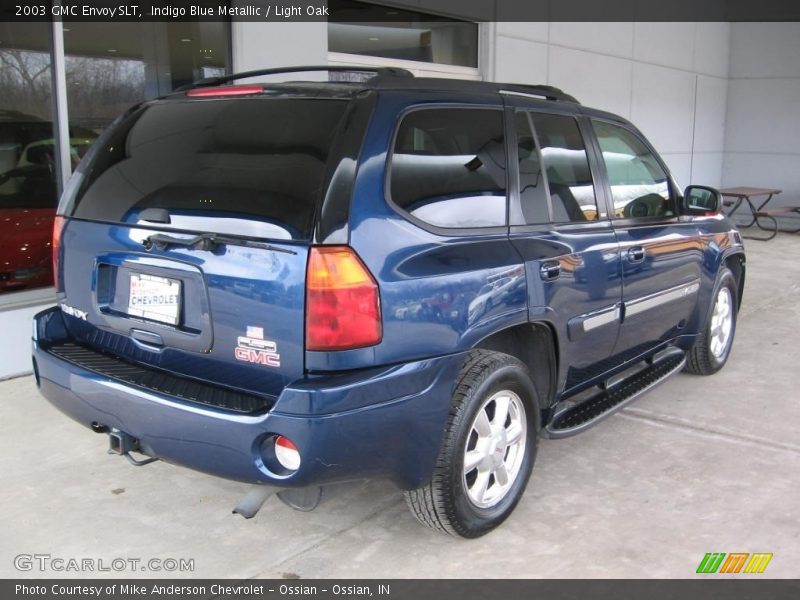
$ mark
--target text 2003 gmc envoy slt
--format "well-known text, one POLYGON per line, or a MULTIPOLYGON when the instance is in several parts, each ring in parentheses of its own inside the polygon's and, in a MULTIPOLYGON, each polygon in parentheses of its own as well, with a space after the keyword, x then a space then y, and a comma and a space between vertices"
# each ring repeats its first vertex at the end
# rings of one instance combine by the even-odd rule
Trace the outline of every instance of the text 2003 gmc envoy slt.
POLYGON ((581 432, 680 369, 711 375, 724 365, 730 351, 746 272, 741 236, 719 211, 719 192, 694 185, 680 192, 659 156, 634 126, 615 115, 586 108, 556 88, 417 78, 400 69, 306 67, 265 70, 259 74, 328 70, 336 80, 360 73, 362 80, 227 85, 254 72, 200 81, 188 89, 134 107, 103 132, 70 181, 59 207, 53 243, 59 306, 34 318, 34 367, 40 391, 59 409, 98 432, 110 434, 111 449, 138 464, 157 458, 219 476, 257 484, 236 510, 252 516, 272 489, 295 508, 315 507, 326 483, 386 477, 405 492, 411 511, 425 525, 464 537, 477 537, 503 522, 521 498, 533 466, 538 437, 559 438, 581 432))

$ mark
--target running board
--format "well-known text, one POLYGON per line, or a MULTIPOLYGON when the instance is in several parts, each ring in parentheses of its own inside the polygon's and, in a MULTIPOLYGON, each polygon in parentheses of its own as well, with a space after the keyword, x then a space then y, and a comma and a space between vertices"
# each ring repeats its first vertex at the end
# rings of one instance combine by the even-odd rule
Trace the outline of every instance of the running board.
POLYGON ((582 432, 615 413, 640 396, 682 369, 686 363, 685 353, 678 349, 671 349, 654 360, 650 365, 614 385, 600 391, 582 402, 568 407, 556 413, 546 428, 547 437, 555 439, 572 436, 582 432))

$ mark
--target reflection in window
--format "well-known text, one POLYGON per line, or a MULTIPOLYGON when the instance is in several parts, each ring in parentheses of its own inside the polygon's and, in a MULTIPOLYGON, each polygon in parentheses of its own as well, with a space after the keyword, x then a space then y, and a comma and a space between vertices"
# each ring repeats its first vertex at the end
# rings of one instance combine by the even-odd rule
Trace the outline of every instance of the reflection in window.
POLYGON ((218 22, 195 22, 155 23, 70 23, 64 28, 65 64, 70 124, 91 130, 98 134, 113 120, 134 104, 166 94, 178 87, 204 77, 224 74, 228 67, 229 24, 218 22))
POLYGON ((655 157, 635 135, 626 129, 604 122, 594 121, 593 125, 602 151, 614 204, 613 217, 620 218, 658 217, 672 216, 675 214, 669 188, 667 174, 658 163, 655 157))
POLYGON ((49 45, 49 26, 45 23, 0 23, 0 145, 0 293, 52 285, 51 248, 51 232, 57 197, 56 174, 51 103, 52 99, 49 45))
POLYGON ((525 112, 518 112, 515 116, 515 122, 518 149, 520 202, 525 224, 542 224, 550 221, 547 193, 545 189, 544 176, 538 151, 528 117, 525 112))
POLYGON ((396 205, 423 221, 438 227, 469 228, 506 225, 506 164, 502 112, 498 110, 474 109, 430 109, 412 112, 404 118, 397 135, 392 160, 390 178, 391 198, 396 205))
POLYGON ((329 153, 347 105, 346 101, 318 99, 246 98, 224 100, 188 100, 149 104, 133 112, 112 129, 108 130, 77 172, 65 194, 65 213, 78 218, 115 223, 157 222, 161 228, 239 235, 281 240, 310 238, 312 221, 321 200, 329 153))
POLYGON ((348 0, 329 0, 330 16, 328 27, 328 51, 387 58, 470 67, 478 67, 478 28, 477 24, 411 11, 348 0))
POLYGON ((571 117, 538 113, 530 113, 541 149, 552 205, 552 220, 557 223, 590 221, 598 219, 596 200, 592 177, 584 144, 576 120, 571 117))
MULTIPOLYGON (((50 28, 47 23, 0 23, 0 293, 52 285, 51 248, 52 223, 58 198, 56 158, 60 156, 52 122, 54 110, 51 86, 50 28)), ((203 77, 222 74, 228 69, 229 24, 220 22, 132 23, 71 23, 64 23, 65 66, 69 117, 70 167, 74 170, 100 132, 113 120, 133 104, 168 93, 177 87, 203 77)))

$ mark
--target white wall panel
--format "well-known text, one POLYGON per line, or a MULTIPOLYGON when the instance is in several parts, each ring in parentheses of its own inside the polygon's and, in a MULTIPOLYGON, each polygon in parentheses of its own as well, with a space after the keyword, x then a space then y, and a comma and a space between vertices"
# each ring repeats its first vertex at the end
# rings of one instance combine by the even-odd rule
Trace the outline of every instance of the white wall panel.
POLYGON ((327 63, 328 42, 326 22, 253 22, 233 21, 232 29, 233 71, 243 71, 273 67, 299 65, 322 65, 327 63))
MULTIPOLYGON (((770 207, 785 205, 790 206, 800 206, 800 167, 800 153, 794 154, 762 154, 746 152, 742 153, 726 153, 723 168, 723 187, 744 186, 749 186, 781 189, 782 193, 774 198, 770 203, 770 207)), ((764 198, 754 200, 761 202, 764 198)))
POLYGON ((593 51, 599 53, 628 58, 632 57, 634 23, 604 23, 582 22, 555 22, 550 24, 550 43, 562 46, 593 51))
POLYGON ((774 199, 772 206, 788 205, 800 206, 800 79, 800 23, 736 23, 731 28, 731 55, 726 124, 725 151, 722 180, 724 187, 743 185, 783 189, 783 193, 774 199))
POLYGON ((731 23, 698 23, 695 32, 694 71, 723 78, 728 77, 731 27, 731 23))
POLYGON ((533 41, 548 42, 549 30, 549 22, 505 22, 501 21, 497 23, 497 33, 500 35, 525 39, 533 41))
POLYGON ((787 79, 735 79, 730 81, 729 90, 728 119, 731 124, 728 134, 726 149, 741 151, 792 153, 800 153, 800 79, 787 79))
POLYGON ((691 173, 691 177, 685 181, 685 185, 693 184, 710 186, 719 188, 722 184, 722 176, 723 152, 695 152, 692 156, 691 173))
POLYGON ((730 74, 731 78, 800 77, 800 23, 736 23, 731 26, 730 74))
POLYGON ((687 153, 659 153, 666 163, 671 173, 675 179, 681 190, 690 184, 691 177, 692 154, 687 153))
POLYGON ((721 153, 724 149, 727 98, 728 90, 728 82, 724 79, 699 75, 697 79, 697 87, 694 140, 693 148, 695 152, 712 152, 721 153))
POLYGON ((32 330, 32 320, 34 315, 52 305, 53 303, 8 310, 0 312, 0 329, 3 335, 4 343, 0 345, 0 379, 11 377, 32 372, 31 344, 32 330))
POLYGON ((546 44, 501 36, 497 36, 496 41, 495 64, 495 81, 534 84, 541 84, 547 81, 547 60, 548 48, 546 44))
POLYGON ((692 70, 695 41, 696 23, 655 23, 639 22, 634 24, 633 58, 639 61, 688 70, 692 70))
POLYGON ((550 48, 549 67, 549 84, 559 87, 576 97, 582 104, 616 113, 629 119, 631 112, 632 72, 633 64, 630 60, 554 46, 550 48))
POLYGON ((647 64, 635 63, 633 70, 633 97, 631 115, 632 120, 645 134, 661 153, 691 152, 694 111, 694 95, 695 75, 686 72, 647 64))

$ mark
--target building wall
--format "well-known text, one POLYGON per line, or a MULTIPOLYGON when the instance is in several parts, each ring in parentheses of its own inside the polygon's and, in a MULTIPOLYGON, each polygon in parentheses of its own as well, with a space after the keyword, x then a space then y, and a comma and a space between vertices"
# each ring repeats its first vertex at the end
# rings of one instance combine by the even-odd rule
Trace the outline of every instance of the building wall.
POLYGON ((488 61, 487 74, 492 80, 525 83, 542 83, 556 86, 575 96, 585 105, 614 112, 633 121, 646 135, 666 161, 681 186, 691 183, 719 186, 721 182, 725 134, 730 23, 540 23, 500 22, 489 26, 494 27, 494 50, 488 61))
POLYGON ((800 75, 800 23, 737 23, 732 25, 731 40, 729 94, 723 175, 724 187, 739 186, 769 187, 784 190, 769 206, 791 205, 800 207, 800 75))
POLYGON ((238 72, 272 67, 302 65, 322 65, 327 64, 328 39, 326 22, 233 22, 232 27, 232 55, 234 72, 238 72))
POLYGON ((32 372, 31 348, 32 326, 32 319, 35 314, 54 304, 54 298, 50 298, 52 291, 48 292, 44 290, 35 290, 27 292, 22 292, 15 294, 15 304, 0 307, 0 330, 4 342, 0 344, 0 380, 32 372))

